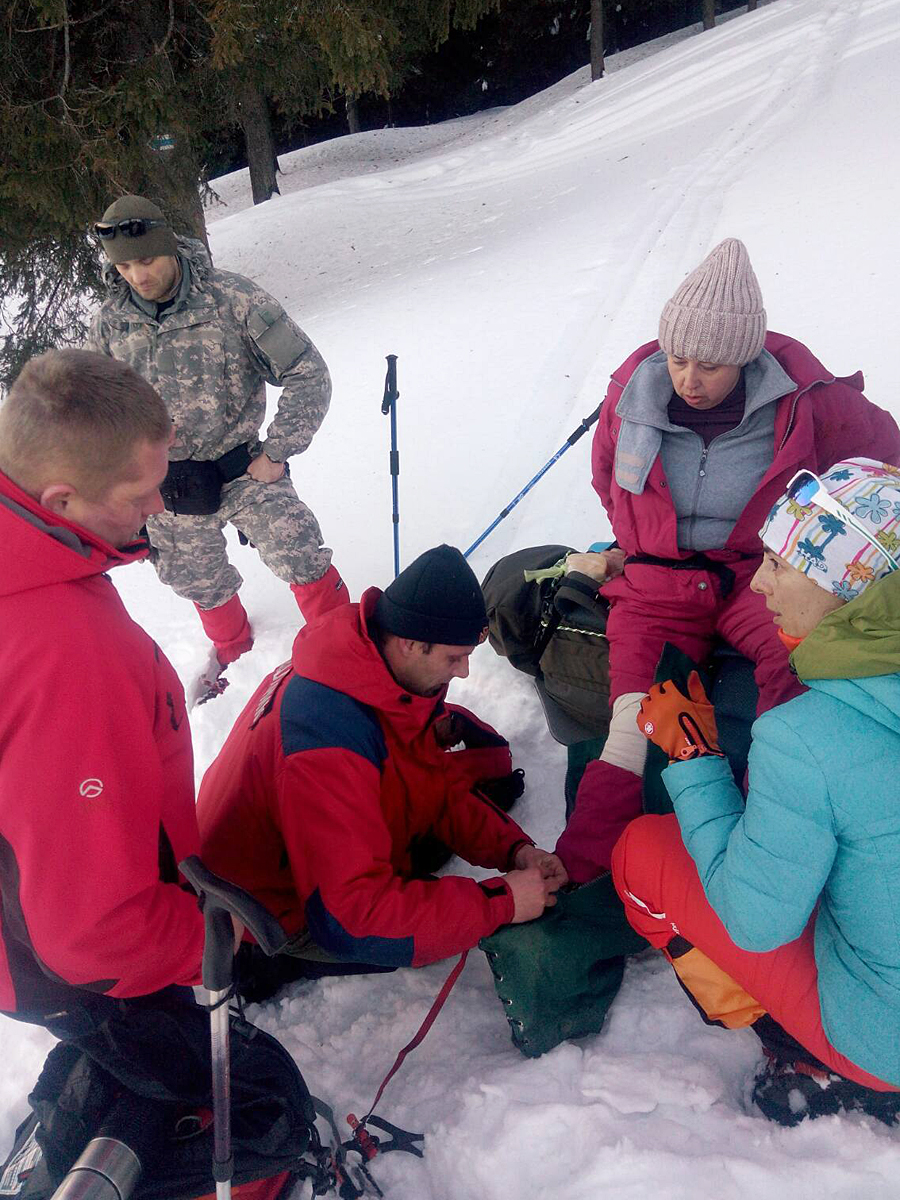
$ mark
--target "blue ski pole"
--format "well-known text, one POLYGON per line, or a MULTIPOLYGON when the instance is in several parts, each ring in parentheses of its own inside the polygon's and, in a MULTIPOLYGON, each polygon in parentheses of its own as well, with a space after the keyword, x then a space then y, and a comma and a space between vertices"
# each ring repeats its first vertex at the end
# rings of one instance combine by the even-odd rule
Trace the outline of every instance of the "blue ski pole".
POLYGON ((496 518, 469 547, 463 554, 466 559, 483 542, 496 527, 500 523, 570 447, 576 443, 598 418, 601 410, 602 403, 588 417, 584 418, 562 446, 501 512, 496 518))
POLYGON ((398 576, 400 571, 399 560, 399 516, 398 499, 399 453, 397 445, 396 404, 399 397, 396 372, 397 355, 387 355, 386 360, 388 365, 381 411, 383 415, 390 414, 390 434, 391 438, 390 463, 390 471, 392 483, 392 510, 393 532, 394 578, 398 576))

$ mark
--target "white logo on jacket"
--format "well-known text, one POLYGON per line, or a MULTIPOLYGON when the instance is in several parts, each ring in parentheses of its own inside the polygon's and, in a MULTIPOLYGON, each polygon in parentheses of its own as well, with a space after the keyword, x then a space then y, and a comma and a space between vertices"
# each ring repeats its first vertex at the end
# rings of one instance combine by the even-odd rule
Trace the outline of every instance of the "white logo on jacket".
POLYGON ((104 786, 103 782, 97 778, 89 778, 82 781, 79 787, 79 793, 82 797, 89 798, 96 798, 102 793, 104 786))

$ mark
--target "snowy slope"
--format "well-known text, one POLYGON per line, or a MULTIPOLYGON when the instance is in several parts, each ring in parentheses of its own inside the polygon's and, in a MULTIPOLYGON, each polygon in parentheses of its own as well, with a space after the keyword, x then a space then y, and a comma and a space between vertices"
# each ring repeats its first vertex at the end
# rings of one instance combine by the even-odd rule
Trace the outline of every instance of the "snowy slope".
MULTIPOLYGON (((379 414, 386 353, 399 355, 401 551, 404 563, 439 540, 467 546, 599 402, 608 375, 635 346, 655 335, 659 309, 684 274, 724 235, 746 241, 765 295, 771 327, 802 338, 838 375, 864 368, 869 398, 900 415, 892 333, 900 243, 896 209, 900 0, 778 0, 706 34, 668 39, 649 57, 632 56, 595 85, 581 72, 522 104, 431 129, 362 134, 284 156, 284 196, 248 208, 246 178, 231 175, 217 186, 224 204, 209 214, 217 264, 250 274, 283 301, 325 354, 336 384, 332 411, 310 450, 291 465, 298 489, 316 513, 354 594, 392 575, 387 421, 379 414)), ((426 1132, 426 1157, 389 1156, 375 1171, 392 1200, 631 1197, 886 1200, 900 1191, 900 1135, 859 1116, 824 1119, 789 1132, 771 1127, 747 1107, 747 1082, 759 1054, 754 1036, 704 1028, 663 964, 651 955, 633 962, 605 1033, 529 1063, 513 1049, 484 958, 476 952, 435 1028, 387 1091, 383 1114, 426 1132)), ((299 986, 255 1013, 294 1052, 312 1089, 346 1112, 368 1102, 399 1046, 414 1032, 449 967, 299 986)), ((484 648, 475 656, 472 677, 453 693, 507 732, 530 783, 517 817, 541 843, 551 844, 562 825, 564 754, 547 736, 529 683, 484 648)), ((584 545, 609 529, 589 481, 587 438, 566 455, 473 557, 477 573, 511 548, 548 540, 584 545)), ((288 591, 262 568, 253 552, 233 547, 258 637, 255 653, 234 666, 230 691, 192 720, 199 774, 262 674, 287 656, 298 618, 288 591)), ((205 653, 194 613, 141 565, 116 574, 126 603, 187 677, 205 653)), ((3 1021, 0 1033, 6 1064, 0 1108, 7 1143, 48 1043, 42 1033, 3 1021)))

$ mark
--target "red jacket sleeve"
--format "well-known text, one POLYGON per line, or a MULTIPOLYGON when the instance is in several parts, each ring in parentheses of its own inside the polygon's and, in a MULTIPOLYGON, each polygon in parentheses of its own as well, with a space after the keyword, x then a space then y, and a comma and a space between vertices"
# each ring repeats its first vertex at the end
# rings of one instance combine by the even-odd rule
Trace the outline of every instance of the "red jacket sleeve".
POLYGON ((65 982, 120 997, 147 994, 168 985, 198 983, 204 926, 194 898, 174 883, 160 882, 160 839, 164 831, 177 859, 197 850, 189 733, 180 686, 169 665, 164 664, 179 695, 170 706, 156 688, 161 669, 152 642, 116 607, 106 605, 101 622, 91 610, 84 621, 67 624, 68 640, 48 638, 31 678, 3 704, 18 706, 18 715, 5 726, 16 731, 3 748, 2 825, 17 877, 7 902, 17 908, 18 935, 45 969, 65 982))
MULTIPOLYGON (((349 960, 392 966, 421 965, 461 952, 513 918, 513 898, 506 884, 498 879, 480 884, 471 879, 451 876, 432 881, 406 880, 397 875, 392 861, 393 839, 382 807, 381 773, 376 765, 353 751, 332 747, 305 750, 287 756, 278 783, 278 803, 281 828, 297 889, 304 903, 308 930, 321 947, 349 960)), ((483 841, 490 850, 502 854, 503 840, 492 835, 483 841)), ((472 821, 470 831, 474 845, 484 831, 472 821)))
POLYGON ((434 834, 458 855, 471 864, 504 872, 513 869, 512 855, 521 844, 533 844, 531 839, 512 818, 476 789, 470 790, 461 784, 450 786, 441 814, 434 824, 434 834))

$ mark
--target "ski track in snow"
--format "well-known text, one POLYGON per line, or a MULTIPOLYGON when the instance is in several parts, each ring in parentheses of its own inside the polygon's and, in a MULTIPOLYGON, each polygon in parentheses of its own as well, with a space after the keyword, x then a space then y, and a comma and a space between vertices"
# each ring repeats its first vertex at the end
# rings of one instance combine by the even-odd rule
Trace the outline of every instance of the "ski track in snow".
MULTIPOLYGON (((214 183, 224 203, 210 213, 212 245, 219 265, 252 275, 284 302, 324 352, 336 382, 333 409, 310 450, 291 464, 299 491, 316 513, 354 594, 390 579, 391 542, 387 423, 380 415, 386 352, 399 353, 400 530, 402 562, 442 539, 466 546, 552 454, 604 393, 608 375, 633 348, 654 335, 661 305, 687 271, 723 236, 747 240, 773 326, 801 337, 839 374, 865 366, 870 399, 900 413, 891 337, 900 241, 895 209, 900 99, 895 93, 900 0, 773 0, 752 14, 735 13, 709 34, 686 31, 611 59, 608 76, 592 85, 583 70, 522 104, 425 129, 373 131, 282 156, 284 195, 251 209, 245 172, 214 183)), ((373 1164, 389 1200, 507 1200, 513 1197, 720 1200, 894 1200, 900 1190, 900 1133, 859 1115, 828 1118, 787 1131, 769 1125, 748 1106, 749 1082, 760 1055, 754 1036, 704 1027, 663 961, 648 953, 632 961, 604 1032, 530 1062, 514 1051, 484 956, 475 951, 432 1032, 391 1083, 379 1109, 387 1119, 426 1132, 425 1160, 394 1154, 373 1164)), ((293 986, 251 1014, 293 1052, 310 1086, 341 1114, 366 1107, 399 1048, 414 1033, 451 966, 446 962, 419 970, 293 986)), ((529 784, 515 816, 541 844, 553 844, 561 826, 564 753, 549 737, 529 680, 483 649, 452 695, 506 732, 529 784)), ((191 715, 198 779, 259 679, 287 656, 298 619, 290 595, 228 531, 229 551, 245 578, 243 595, 257 632, 254 652, 230 668, 230 690, 191 715)), ((553 541, 582 546, 609 530, 589 480, 589 438, 570 450, 473 557, 476 573, 514 547, 553 541)), ((113 576, 129 608, 188 679, 206 656, 192 608, 160 585, 149 567, 135 566, 113 576)), ((0 1022, 5 1062, 2 1135, 7 1146, 51 1040, 42 1030, 0 1022)))

